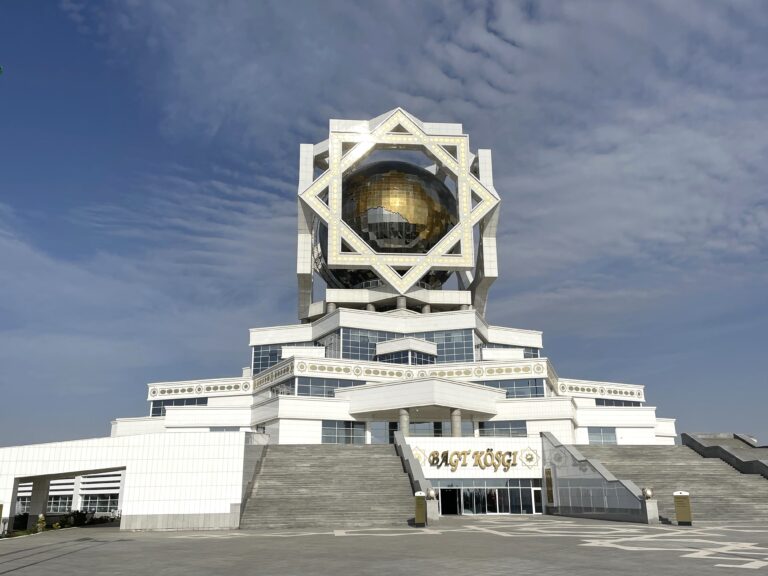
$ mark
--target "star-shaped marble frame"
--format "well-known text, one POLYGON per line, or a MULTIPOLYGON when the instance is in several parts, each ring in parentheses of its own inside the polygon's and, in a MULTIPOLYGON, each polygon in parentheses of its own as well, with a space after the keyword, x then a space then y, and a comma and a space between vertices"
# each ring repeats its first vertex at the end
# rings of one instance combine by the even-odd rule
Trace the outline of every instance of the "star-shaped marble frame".
POLYGON ((299 198, 328 226, 328 264, 331 268, 370 269, 402 295, 412 288, 429 270, 472 271, 475 264, 473 230, 499 203, 499 198, 493 187, 487 187, 469 171, 473 160, 466 134, 441 134, 427 133, 420 121, 398 107, 390 113, 371 122, 356 124, 354 130, 330 130, 328 144, 328 168, 299 193, 299 198), (369 154, 378 147, 420 148, 456 178, 459 214, 459 222, 426 254, 397 254, 376 252, 342 220, 342 181, 344 174, 353 169, 369 154), (342 241, 354 251, 342 251, 342 241), (458 253, 452 253, 457 243, 460 247, 458 253), (407 270, 402 276, 398 270, 407 270))

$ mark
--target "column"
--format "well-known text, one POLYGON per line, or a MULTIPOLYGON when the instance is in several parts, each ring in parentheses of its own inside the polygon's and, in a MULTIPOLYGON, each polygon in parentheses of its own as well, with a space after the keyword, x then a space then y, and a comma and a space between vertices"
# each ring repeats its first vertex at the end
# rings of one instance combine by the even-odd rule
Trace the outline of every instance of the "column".
POLYGON ((369 304, 366 304, 366 311, 376 311, 375 305, 371 303, 367 303, 369 304))
POLYGON ((335 311, 337 307, 336 303, 328 302, 326 306, 326 313, 329 314, 335 311))
POLYGON ((409 429, 410 417, 409 410, 401 408, 399 411, 399 429, 405 437, 409 436, 409 429))
POLYGON ((424 304, 422 307, 421 311, 423 314, 427 314, 431 313, 431 305, 429 304, 424 304))
POLYGON ((73 494, 72 505, 71 510, 80 510, 82 506, 82 499, 81 490, 82 476, 75 476, 73 484, 73 494))
POLYGON ((45 514, 47 509, 47 505, 49 489, 49 477, 36 477, 33 481, 32 493, 31 494, 29 516, 27 529, 32 529, 36 527, 39 514, 45 514))
POLYGON ((461 410, 457 408, 453 408, 450 413, 451 427, 451 433, 452 437, 461 437, 462 433, 461 427, 462 425, 461 410))
POLYGON ((7 504, 3 506, 2 515, 0 519, 0 534, 6 534, 12 532, 13 528, 14 515, 17 514, 16 505, 18 494, 18 490, 19 482, 17 478, 14 478, 13 486, 11 494, 10 500, 7 504))
POLYGON ((396 308, 399 309, 405 309, 407 306, 407 300, 405 296, 397 296, 396 301, 396 308))
POLYGON ((117 510, 118 514, 122 515, 123 502, 125 481, 126 470, 122 470, 120 479, 118 499, 118 506, 117 510))

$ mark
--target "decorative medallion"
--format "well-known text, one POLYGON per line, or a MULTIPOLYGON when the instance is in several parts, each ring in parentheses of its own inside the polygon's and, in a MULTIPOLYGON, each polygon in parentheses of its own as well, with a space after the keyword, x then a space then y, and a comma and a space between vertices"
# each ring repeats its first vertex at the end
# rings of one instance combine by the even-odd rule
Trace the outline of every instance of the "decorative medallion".
POLYGON ((540 459, 538 453, 534 449, 530 448, 526 448, 521 451, 520 456, 521 461, 523 465, 529 468, 535 468, 538 464, 540 459))

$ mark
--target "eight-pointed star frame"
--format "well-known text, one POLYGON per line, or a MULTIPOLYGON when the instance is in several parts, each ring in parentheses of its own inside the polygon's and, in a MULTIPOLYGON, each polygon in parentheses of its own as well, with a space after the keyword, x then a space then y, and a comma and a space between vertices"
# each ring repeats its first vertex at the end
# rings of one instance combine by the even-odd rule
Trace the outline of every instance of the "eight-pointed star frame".
POLYGON ((440 135, 428 134, 399 107, 372 129, 359 128, 354 131, 330 131, 328 145, 328 169, 310 184, 298 197, 328 226, 328 264, 331 268, 370 269, 400 293, 404 293, 431 270, 470 271, 474 268, 473 228, 498 205, 499 198, 494 189, 485 186, 470 171, 471 158, 467 135, 440 135), (355 167, 378 146, 421 148, 456 177, 459 217, 458 223, 426 254, 397 254, 376 252, 342 220, 342 180, 344 175, 355 167), (354 252, 342 251, 342 239, 354 252), (457 244, 461 245, 458 253, 451 253, 457 244), (408 269, 403 276, 395 269, 408 269), (455 150, 455 156, 449 153, 445 147, 455 150), (327 189, 327 205, 322 197, 327 189))

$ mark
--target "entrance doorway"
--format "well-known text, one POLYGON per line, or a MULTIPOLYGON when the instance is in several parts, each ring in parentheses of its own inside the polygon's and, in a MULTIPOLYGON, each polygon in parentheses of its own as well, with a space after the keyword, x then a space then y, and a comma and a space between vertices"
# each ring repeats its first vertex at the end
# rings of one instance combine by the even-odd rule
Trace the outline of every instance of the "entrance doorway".
POLYGON ((442 515, 460 515, 460 501, 461 489, 454 489, 446 488, 446 489, 439 489, 441 512, 442 515))
POLYGON ((541 479, 482 480, 464 479, 445 481, 437 479, 432 481, 438 493, 440 515, 516 514, 542 514, 541 479), (449 485, 445 487, 439 485, 444 482, 449 485))

